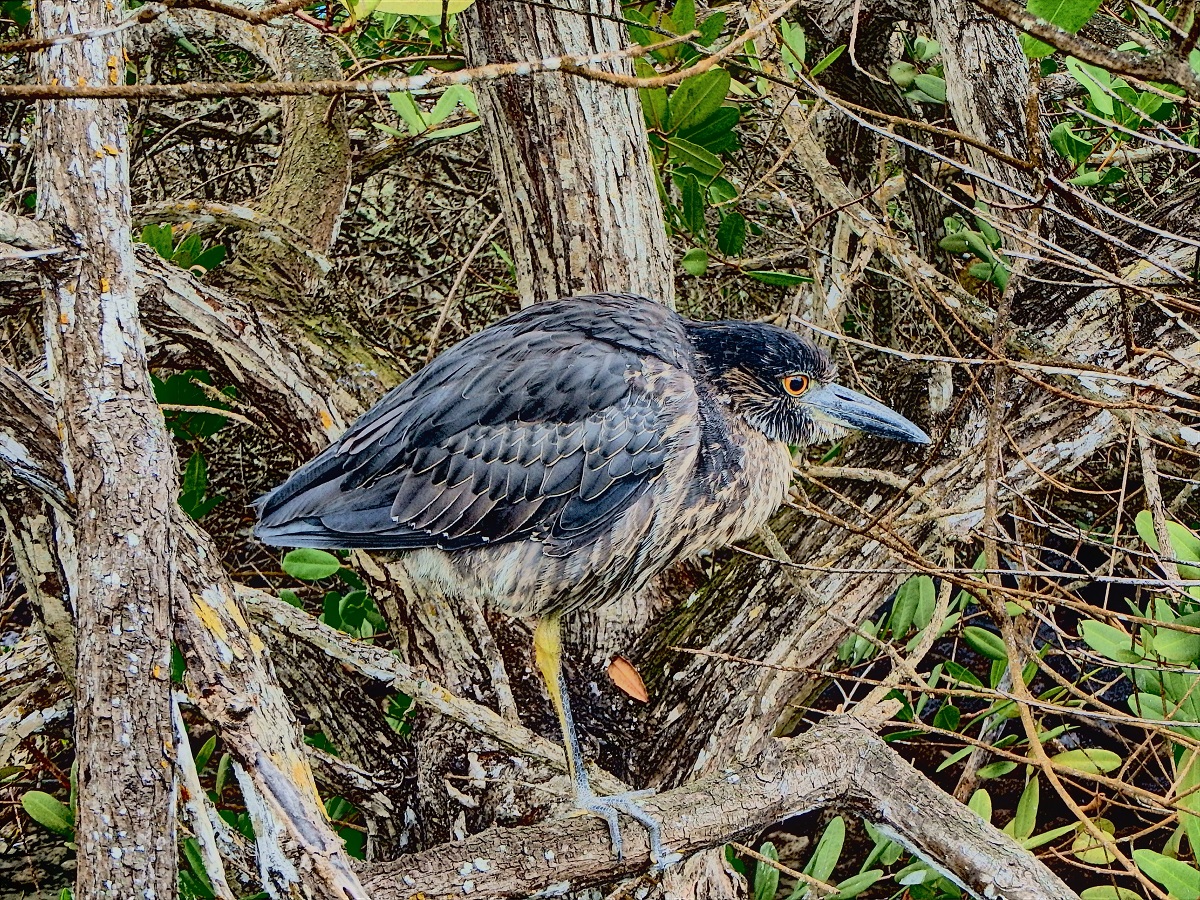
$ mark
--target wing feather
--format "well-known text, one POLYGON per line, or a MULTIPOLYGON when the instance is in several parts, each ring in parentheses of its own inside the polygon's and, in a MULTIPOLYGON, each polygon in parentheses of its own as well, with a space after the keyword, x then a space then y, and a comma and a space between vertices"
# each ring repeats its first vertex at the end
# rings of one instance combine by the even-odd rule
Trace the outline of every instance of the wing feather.
POLYGON ((425 546, 455 549, 529 538, 546 541, 549 553, 561 554, 598 539, 656 483, 679 444, 678 418, 694 409, 695 389, 681 320, 668 310, 643 299, 608 295, 537 305, 461 342, 386 396, 354 424, 341 439, 260 501, 257 534, 265 541, 286 546, 358 547, 408 549, 425 546))

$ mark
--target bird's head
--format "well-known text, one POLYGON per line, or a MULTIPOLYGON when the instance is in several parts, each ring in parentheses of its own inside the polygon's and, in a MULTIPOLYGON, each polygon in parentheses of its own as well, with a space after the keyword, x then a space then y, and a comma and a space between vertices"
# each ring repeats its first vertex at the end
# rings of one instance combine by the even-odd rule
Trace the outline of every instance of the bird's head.
POLYGON ((852 430, 911 443, 928 444, 930 438, 907 418, 871 398, 832 382, 836 371, 828 355, 810 341, 787 330, 770 325, 738 321, 719 322, 688 322, 688 334, 695 349, 700 372, 746 423, 769 438, 800 446, 838 437, 852 430))

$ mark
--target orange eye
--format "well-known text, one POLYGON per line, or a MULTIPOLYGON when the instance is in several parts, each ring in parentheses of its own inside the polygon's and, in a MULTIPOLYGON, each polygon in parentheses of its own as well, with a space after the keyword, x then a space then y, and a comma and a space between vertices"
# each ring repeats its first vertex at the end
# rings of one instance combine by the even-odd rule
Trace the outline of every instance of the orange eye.
POLYGON ((782 380, 782 385, 788 394, 795 397, 803 394, 809 388, 810 380, 807 376, 800 375, 785 376, 782 380))

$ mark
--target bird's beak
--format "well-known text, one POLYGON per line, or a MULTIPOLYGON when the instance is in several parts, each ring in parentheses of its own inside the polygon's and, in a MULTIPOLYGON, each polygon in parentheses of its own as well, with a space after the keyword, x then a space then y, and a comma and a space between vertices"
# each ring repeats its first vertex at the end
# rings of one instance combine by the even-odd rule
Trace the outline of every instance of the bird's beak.
POLYGON ((918 444, 927 444, 931 442, 927 434, 906 418, 888 407, 864 395, 837 384, 828 384, 806 393, 801 399, 801 403, 808 407, 814 419, 888 438, 918 444))

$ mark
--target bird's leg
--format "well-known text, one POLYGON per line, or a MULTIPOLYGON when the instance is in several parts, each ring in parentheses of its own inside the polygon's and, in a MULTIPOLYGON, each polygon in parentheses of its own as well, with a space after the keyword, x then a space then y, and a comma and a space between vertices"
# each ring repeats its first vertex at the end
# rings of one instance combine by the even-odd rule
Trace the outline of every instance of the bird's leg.
POLYGON ((668 853, 661 842, 661 824, 635 801, 640 797, 650 795, 651 791, 638 791, 612 796, 598 796, 593 792, 586 772, 580 744, 573 720, 562 667, 562 647, 559 615, 553 614, 541 618, 534 632, 535 661, 544 679, 560 723, 570 776, 572 780, 577 809, 595 814, 606 821, 614 851, 622 859, 623 846, 617 813, 623 813, 640 823, 647 831, 652 859, 662 868, 679 859, 678 855, 668 853))

